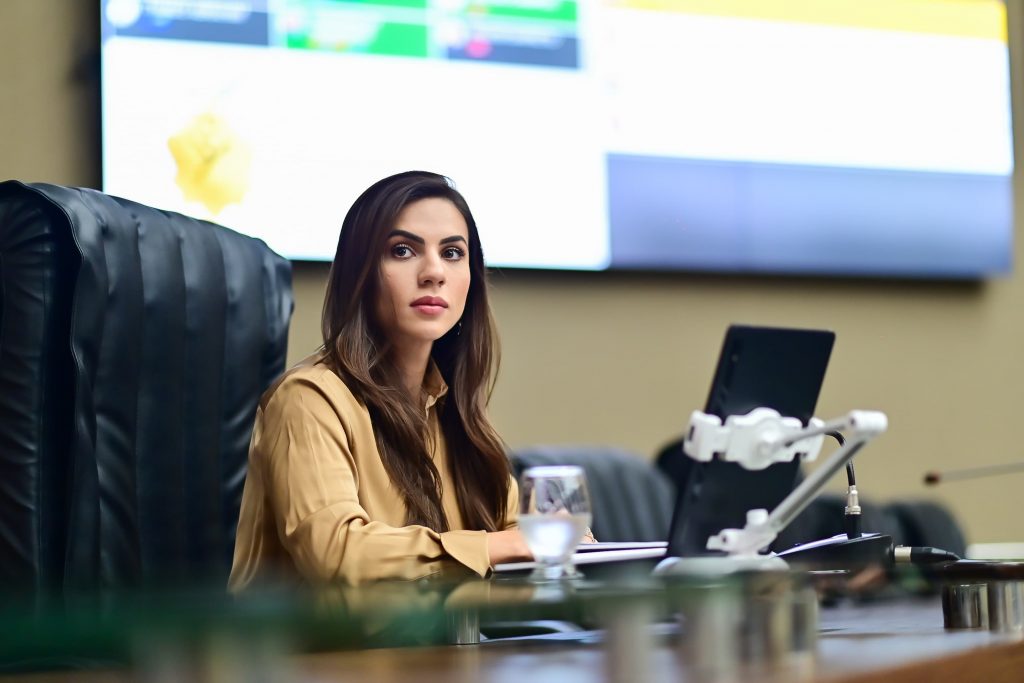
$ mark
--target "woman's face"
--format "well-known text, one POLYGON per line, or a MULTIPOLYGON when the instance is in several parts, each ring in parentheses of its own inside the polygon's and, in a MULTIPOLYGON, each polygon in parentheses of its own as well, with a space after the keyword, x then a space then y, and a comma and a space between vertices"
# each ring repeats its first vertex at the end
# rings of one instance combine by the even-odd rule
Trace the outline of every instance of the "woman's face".
POLYGON ((462 215, 451 201, 443 198, 426 198, 409 204, 399 213, 394 226, 388 236, 380 268, 380 286, 376 309, 378 322, 390 340, 400 349, 432 343, 456 325, 464 311, 471 278, 469 263, 468 227, 462 215))

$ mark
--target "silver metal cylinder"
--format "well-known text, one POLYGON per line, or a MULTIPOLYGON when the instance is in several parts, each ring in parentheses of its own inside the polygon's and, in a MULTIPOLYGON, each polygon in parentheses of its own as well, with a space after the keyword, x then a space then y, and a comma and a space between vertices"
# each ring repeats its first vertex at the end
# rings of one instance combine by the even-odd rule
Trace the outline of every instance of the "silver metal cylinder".
POLYGON ((723 582, 723 584, 692 587, 687 591, 681 613, 683 621, 683 636, 680 641, 683 659, 699 681, 726 681, 734 679, 741 662, 739 634, 743 632, 744 609, 742 589, 736 582, 723 582))
POLYGON ((816 658, 820 613, 818 595, 813 586, 806 585, 795 589, 793 597, 793 635, 792 650, 795 658, 806 658, 810 663, 816 658))
POLYGON ((606 631, 605 645, 606 661, 606 681, 649 681, 654 680, 651 669, 651 654, 653 647, 651 625, 655 619, 653 605, 643 600, 630 601, 612 605, 604 619, 606 631))
POLYGON ((973 583, 971 584, 946 584, 942 590, 942 602, 944 625, 946 629, 972 629, 988 627, 988 609, 986 583, 973 583))
POLYGON ((990 630, 1000 632, 1024 632, 1024 581, 999 581, 987 584, 987 593, 988 620, 990 630))
POLYGON ((804 680, 813 669, 817 647, 818 605, 817 592, 787 572, 766 572, 732 578, 702 587, 691 587, 686 593, 681 609, 683 619, 682 656, 698 681, 754 680, 774 674, 788 680, 804 680))
POLYGON ((480 643, 479 613, 474 609, 458 609, 447 612, 448 639, 451 644, 460 645, 474 645, 480 643))

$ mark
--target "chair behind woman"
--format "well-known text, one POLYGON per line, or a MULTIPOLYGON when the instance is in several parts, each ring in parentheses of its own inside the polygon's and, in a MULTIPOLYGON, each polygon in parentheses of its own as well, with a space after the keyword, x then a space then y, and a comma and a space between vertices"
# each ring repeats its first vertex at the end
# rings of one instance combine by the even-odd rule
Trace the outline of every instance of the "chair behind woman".
POLYGON ((14 182, 0 183, 0 585, 58 595, 68 590, 224 580, 228 570, 253 418, 260 394, 283 369, 292 303, 290 264, 259 241, 218 226, 88 190, 14 182))
POLYGON ((592 446, 535 446, 516 450, 510 456, 516 477, 527 467, 547 465, 577 465, 583 467, 590 492, 593 519, 591 528, 597 540, 606 542, 621 541, 666 541, 671 518, 675 492, 671 482, 647 460, 636 454, 612 447, 592 446))

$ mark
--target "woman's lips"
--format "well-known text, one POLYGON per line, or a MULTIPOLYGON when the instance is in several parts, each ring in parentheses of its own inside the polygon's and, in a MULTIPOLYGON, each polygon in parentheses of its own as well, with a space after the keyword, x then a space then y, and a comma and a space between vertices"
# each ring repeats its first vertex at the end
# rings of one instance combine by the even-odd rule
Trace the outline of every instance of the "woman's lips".
POLYGON ((422 297, 412 302, 411 306, 419 312, 429 316, 436 316, 442 314, 447 307, 447 303, 444 299, 437 297, 422 297))
POLYGON ((444 306, 428 304, 414 304, 412 307, 421 313, 432 316, 436 316, 441 314, 447 309, 444 306))

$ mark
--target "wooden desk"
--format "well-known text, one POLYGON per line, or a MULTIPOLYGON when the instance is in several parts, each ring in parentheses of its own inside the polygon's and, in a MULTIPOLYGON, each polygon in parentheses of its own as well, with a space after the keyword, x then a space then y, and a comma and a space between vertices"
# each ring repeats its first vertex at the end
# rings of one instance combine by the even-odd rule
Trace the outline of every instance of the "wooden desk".
MULTIPOLYGON (((735 670, 722 676, 697 676, 689 669, 672 637, 658 638, 648 657, 647 668, 650 681, 725 680, 810 681, 834 683, 873 683, 877 681, 898 681, 902 683, 995 683, 1024 680, 1024 636, 1009 636, 980 631, 947 632, 942 625, 942 611, 937 599, 925 602, 838 608, 822 610, 817 659, 772 672, 735 670)), ((495 683, 566 683, 616 680, 608 655, 600 642, 568 643, 534 640, 493 641, 477 646, 399 650, 387 649, 300 656, 288 665, 297 680, 368 681, 375 683, 467 683, 486 680, 495 683)))
MULTIPOLYGON (((692 639, 673 622, 640 627, 640 621, 614 634, 598 631, 538 638, 488 641, 480 645, 336 650, 317 654, 291 654, 283 641, 259 641, 260 629, 244 629, 244 621, 178 620, 175 642, 192 648, 186 657, 174 657, 172 647, 150 643, 139 670, 116 669, 0 676, 0 682, 74 681, 81 683, 147 680, 208 680, 357 681, 361 683, 405 683, 412 681, 455 683, 485 681, 516 683, 561 683, 607 681, 717 681, 726 680, 813 681, 821 683, 870 683, 881 681, 936 683, 974 681, 989 683, 1024 680, 1024 634, 997 634, 985 630, 945 631, 939 599, 934 598, 821 608, 815 647, 772 670, 742 668, 735 658, 719 658, 724 664, 715 672, 697 671, 692 639)), ((277 615, 270 622, 274 634, 295 637, 294 622, 277 615)), ((386 602, 379 593, 361 592, 359 597, 374 597, 371 604, 357 605, 360 614, 383 609, 386 602)), ((83 639, 101 623, 91 618, 80 620, 86 630, 65 632, 65 638, 83 639)), ((330 642, 351 648, 362 641, 340 638, 330 642)), ((208 606, 203 615, 221 614, 227 606, 208 606)), ((121 630, 139 634, 139 624, 125 623, 121 630)), ((499 597, 520 601, 525 597, 514 591, 499 597)), ((395 599, 405 605, 410 597, 400 590, 395 599)), ((332 624, 344 626, 349 618, 342 616, 332 624)), ((425 614, 439 613, 428 605, 425 614)), ((39 640, 34 633, 24 643, 39 640)), ((636 604, 632 599, 619 605, 636 604)))
POLYGON ((981 631, 947 631, 943 629, 941 607, 937 600, 822 609, 816 656, 773 671, 737 668, 714 675, 697 675, 680 651, 679 636, 670 626, 653 628, 650 651, 625 673, 616 675, 616 664, 601 632, 588 632, 581 642, 566 642, 563 636, 486 642, 477 646, 460 646, 374 649, 237 660, 225 655, 206 662, 198 668, 163 669, 157 667, 147 672, 118 670, 0 676, 5 683, 48 683, 58 681, 89 683, 146 680, 251 680, 257 672, 263 680, 356 682, 363 683, 475 683, 482 680, 497 683, 584 683, 619 680, 640 681, 812 681, 822 683, 872 683, 891 680, 901 683, 997 683, 1024 680, 1024 635, 1004 635, 981 631))

